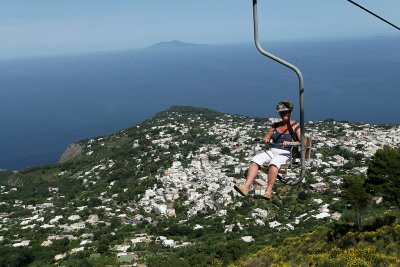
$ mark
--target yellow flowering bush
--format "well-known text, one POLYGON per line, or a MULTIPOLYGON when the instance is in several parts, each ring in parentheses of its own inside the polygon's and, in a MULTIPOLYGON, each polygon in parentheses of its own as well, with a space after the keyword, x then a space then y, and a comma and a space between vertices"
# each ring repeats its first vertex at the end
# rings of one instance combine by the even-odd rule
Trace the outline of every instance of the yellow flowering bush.
POLYGON ((253 254, 231 265, 232 266, 247 266, 251 267, 260 266, 298 266, 349 267, 396 266, 400 266, 400 225, 385 226, 372 232, 349 232, 336 240, 329 242, 327 237, 328 229, 324 228, 319 228, 313 232, 294 237, 287 238, 282 244, 276 247, 268 246, 253 254))

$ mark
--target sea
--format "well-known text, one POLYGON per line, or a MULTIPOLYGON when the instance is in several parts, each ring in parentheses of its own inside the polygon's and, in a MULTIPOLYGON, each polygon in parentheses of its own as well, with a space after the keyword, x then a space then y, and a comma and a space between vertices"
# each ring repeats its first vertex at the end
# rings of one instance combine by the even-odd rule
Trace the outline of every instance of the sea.
MULTIPOLYGON (((0 60, 0 169, 18 170, 29 166, 56 163, 69 144, 87 138, 110 134, 119 130, 133 126, 174 105, 185 105, 210 108, 217 111, 265 118, 276 117, 275 106, 278 101, 285 99, 291 100, 298 109, 299 98, 298 79, 293 71, 259 54, 252 43, 241 44, 201 45, 172 41, 160 43, 143 49, 86 54, 0 60)), ((365 39, 263 43, 264 48, 292 63, 301 69, 305 82, 305 117, 307 121, 330 119, 377 124, 400 124, 400 37, 376 37, 365 39)), ((300 115, 295 110, 294 119, 300 115)))

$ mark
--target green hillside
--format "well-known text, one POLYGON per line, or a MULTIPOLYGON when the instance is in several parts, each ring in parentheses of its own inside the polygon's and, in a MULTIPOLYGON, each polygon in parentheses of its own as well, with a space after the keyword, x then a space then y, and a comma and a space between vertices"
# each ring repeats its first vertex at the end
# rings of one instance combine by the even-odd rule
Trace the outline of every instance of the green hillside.
MULTIPOLYGON (((16 172, 0 171, 0 266, 117 266, 121 264, 144 264, 148 266, 226 266, 230 264, 250 266, 289 265, 298 264, 304 266, 316 259, 316 266, 339 266, 349 257, 368 266, 397 264, 399 207, 398 198, 400 160, 398 146, 400 142, 400 127, 395 125, 374 125, 327 120, 307 123, 307 134, 312 135, 314 147, 304 183, 295 187, 277 182, 272 201, 268 202, 258 197, 254 189, 247 198, 240 197, 233 189, 234 184, 243 181, 250 158, 264 148, 254 140, 261 137, 274 120, 226 114, 202 108, 177 106, 159 113, 142 123, 108 136, 100 136, 76 142, 67 149, 59 163, 27 168, 16 172), (370 251, 372 258, 364 258, 365 251, 370 251)), ((261 180, 267 178, 260 173, 261 180)))

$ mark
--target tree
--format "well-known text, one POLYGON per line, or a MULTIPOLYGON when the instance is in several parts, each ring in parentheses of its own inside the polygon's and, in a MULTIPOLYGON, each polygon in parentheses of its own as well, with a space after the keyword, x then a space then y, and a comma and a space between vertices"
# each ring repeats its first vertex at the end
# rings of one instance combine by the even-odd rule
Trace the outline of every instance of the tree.
POLYGON ((302 191, 301 191, 298 193, 297 200, 303 202, 307 200, 308 198, 308 194, 306 192, 302 191))
POLYGON ((108 245, 104 243, 103 243, 99 244, 99 245, 97 249, 97 252, 100 253, 104 253, 108 252, 108 245))
POLYGON ((100 199, 96 197, 91 197, 88 202, 88 206, 92 208, 93 207, 100 206, 102 203, 101 199, 100 199))
POLYGON ((31 263, 34 259, 32 254, 30 250, 25 248, 13 248, 3 247, 5 248, 0 248, 0 266, 6 266, 13 267, 26 266, 31 263))
POLYGON ((221 149, 221 153, 225 155, 229 155, 231 152, 229 147, 222 147, 221 149))
POLYGON ((365 178, 361 175, 351 175, 353 176, 348 176, 344 178, 342 186, 342 196, 345 201, 350 204, 354 212, 356 224, 361 231, 362 223, 362 215, 363 211, 367 208, 370 201, 371 196, 367 192, 366 188, 364 187, 365 183, 365 178))
POLYGON ((377 151, 369 165, 367 173, 367 178, 366 182, 370 188, 376 193, 381 194, 386 200, 395 202, 400 209, 400 149, 382 149, 377 151))

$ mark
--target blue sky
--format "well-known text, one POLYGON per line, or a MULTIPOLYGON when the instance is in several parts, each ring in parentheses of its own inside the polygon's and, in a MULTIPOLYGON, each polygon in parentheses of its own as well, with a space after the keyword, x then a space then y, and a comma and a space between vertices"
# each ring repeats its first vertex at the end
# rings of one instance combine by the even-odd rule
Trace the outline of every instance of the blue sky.
MULTIPOLYGON (((8 1, 2 0, 0 12, 0 58, 33 56, 55 54, 75 53, 138 48, 142 48, 158 42, 173 40, 205 44, 246 43, 252 41, 252 0, 246 0, 116 0, 66 0, 62 1, 46 0, 16 0, 8 1)), ((260 32, 261 40, 277 41, 339 39, 379 36, 390 36, 399 35, 399 31, 393 28, 355 7, 345 0, 259 0, 260 32)), ((400 0, 356 0, 361 4, 387 19, 396 25, 400 25, 400 0)))

